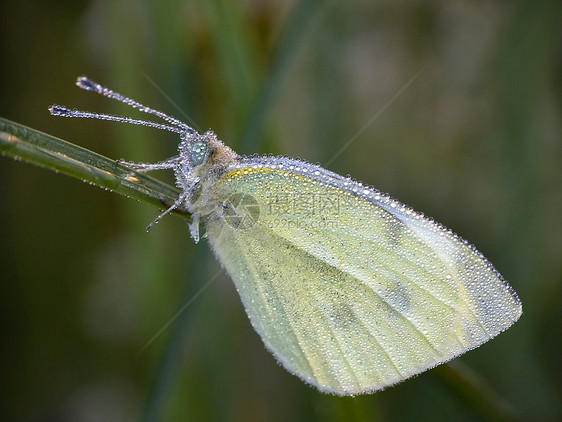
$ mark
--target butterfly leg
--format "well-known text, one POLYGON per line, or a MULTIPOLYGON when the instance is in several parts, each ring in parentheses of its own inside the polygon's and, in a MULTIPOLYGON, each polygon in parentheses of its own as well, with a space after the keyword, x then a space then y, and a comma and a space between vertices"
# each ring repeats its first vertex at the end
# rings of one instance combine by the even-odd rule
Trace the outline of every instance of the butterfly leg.
POLYGON ((148 163, 138 163, 126 161, 122 159, 117 160, 118 163, 126 166, 139 172, 149 172, 154 170, 169 169, 173 169, 178 166, 179 161, 179 157, 173 157, 173 158, 156 163, 152 164, 148 163))
POLYGON ((162 218, 170 213, 174 210, 181 206, 185 201, 189 194, 190 193, 186 191, 181 194, 173 204, 164 212, 157 217, 146 227, 146 231, 149 231, 150 229, 153 225, 158 223, 162 218))

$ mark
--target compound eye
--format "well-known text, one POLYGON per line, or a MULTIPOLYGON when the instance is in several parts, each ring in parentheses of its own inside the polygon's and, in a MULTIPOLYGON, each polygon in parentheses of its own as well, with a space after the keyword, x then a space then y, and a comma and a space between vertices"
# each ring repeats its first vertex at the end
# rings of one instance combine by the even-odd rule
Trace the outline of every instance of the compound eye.
POLYGON ((195 166, 203 164, 207 161, 208 155, 208 146, 206 142, 202 141, 195 141, 191 145, 189 156, 191 163, 195 166))

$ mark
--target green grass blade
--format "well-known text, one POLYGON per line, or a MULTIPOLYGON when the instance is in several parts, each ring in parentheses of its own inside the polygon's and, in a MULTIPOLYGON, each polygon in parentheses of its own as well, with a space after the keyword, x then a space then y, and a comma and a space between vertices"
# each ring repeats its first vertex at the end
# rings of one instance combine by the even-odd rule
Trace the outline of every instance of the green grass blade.
MULTIPOLYGON (((93 185, 157 207, 161 209, 167 204, 172 204, 180 193, 178 189, 141 173, 136 172, 116 161, 52 136, 0 117, 0 154, 7 156, 74 177, 93 185)), ((190 220, 190 216, 184 209, 173 212, 185 219, 190 220)))

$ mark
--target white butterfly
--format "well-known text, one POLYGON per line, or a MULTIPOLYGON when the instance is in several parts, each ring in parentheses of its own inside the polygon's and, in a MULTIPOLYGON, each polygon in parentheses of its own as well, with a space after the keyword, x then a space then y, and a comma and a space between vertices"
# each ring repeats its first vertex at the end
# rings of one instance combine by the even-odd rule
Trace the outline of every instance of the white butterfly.
POLYGON ((178 206, 185 207, 192 215, 191 233, 195 241, 199 240, 199 223, 204 227, 212 250, 233 280, 252 324, 268 348, 285 368, 322 391, 342 395, 352 395, 376 391, 440 364, 480 345, 511 326, 522 314, 521 302, 514 291, 486 258, 472 246, 449 230, 390 197, 360 183, 305 162, 282 157, 241 157, 217 139, 212 131, 201 135, 182 122, 118 94, 83 77, 78 79, 78 86, 118 100, 164 119, 169 125, 117 116, 70 110, 61 106, 51 106, 51 113, 68 117, 91 117, 155 127, 180 133, 179 156, 156 164, 125 163, 138 171, 173 169, 182 193, 176 202, 153 223, 178 206))

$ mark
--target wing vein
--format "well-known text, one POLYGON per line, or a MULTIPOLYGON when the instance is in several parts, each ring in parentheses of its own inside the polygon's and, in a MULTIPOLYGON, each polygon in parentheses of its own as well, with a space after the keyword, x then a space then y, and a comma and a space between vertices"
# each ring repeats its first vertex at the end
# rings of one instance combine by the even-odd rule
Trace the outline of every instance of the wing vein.
MULTIPOLYGON (((394 311, 408 322, 425 340, 440 356, 441 353, 418 327, 403 314, 393 306, 370 285, 363 279, 353 274, 346 272, 348 274, 358 282, 358 284, 367 286, 377 297, 394 311)), ((300 250, 304 253, 320 261, 323 261, 325 265, 330 267, 338 271, 344 271, 328 261, 322 259, 316 255, 301 247, 301 246, 268 228, 264 225, 262 229, 270 232, 272 236, 278 237, 284 240, 292 246, 300 250)), ((440 303, 456 311, 456 309, 452 308, 429 292, 426 292, 433 298, 440 303)), ((413 284, 418 285, 412 282, 413 284)))
MULTIPOLYGON (((373 240, 363 236, 352 233, 345 233, 326 228, 326 229, 317 228, 320 233, 331 233, 339 235, 341 237, 351 237, 358 240, 362 240, 368 242, 370 246, 370 250, 375 250, 384 251, 387 255, 396 257, 396 258, 406 262, 413 268, 423 274, 429 279, 440 279, 437 275, 405 256, 399 254, 389 248, 378 246, 373 240)), ((421 290, 425 292, 436 301, 456 312, 457 310, 455 306, 438 297, 437 295, 413 280, 412 278, 404 275, 394 270, 390 266, 385 266, 388 273, 391 273, 407 280, 421 290)), ((429 246, 431 251, 435 252, 435 250, 416 234, 414 233, 416 238, 426 246, 429 246)), ((274 232, 278 236, 293 244, 292 240, 284 236, 280 233, 274 232)), ((311 255, 323 260, 324 260, 322 256, 306 251, 311 255)), ((274 230, 267 228, 264 223, 261 227, 265 230, 274 230)), ((440 262, 444 262, 436 253, 435 255, 440 262)), ((330 264, 332 267, 337 268, 334 264, 330 264)), ((342 242, 342 244, 349 243, 347 242, 342 242)))

